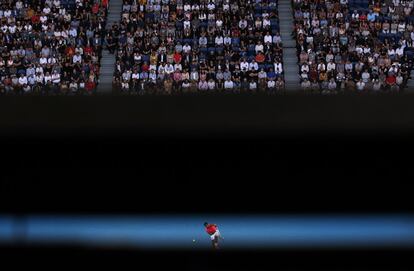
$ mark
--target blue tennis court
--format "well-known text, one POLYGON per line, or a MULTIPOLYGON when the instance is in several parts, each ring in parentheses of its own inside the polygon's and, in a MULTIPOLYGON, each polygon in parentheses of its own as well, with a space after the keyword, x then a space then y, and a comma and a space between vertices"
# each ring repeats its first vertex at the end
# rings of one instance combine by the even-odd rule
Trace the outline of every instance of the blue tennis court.
MULTIPOLYGON (((414 247, 414 215, 385 215, 381 216, 363 215, 342 216, 338 215, 325 216, 303 215, 277 216, 254 216, 250 215, 228 216, 152 215, 154 216, 30 216, 24 219, 24 237, 26 242, 34 244, 69 244, 101 246, 126 246, 149 249, 186 248, 206 248, 211 246, 210 240, 203 227, 205 221, 218 224, 221 233, 225 239, 222 244, 222 248, 284 248, 295 247, 313 248, 336 247, 378 247, 383 246, 414 247)), ((19 232, 14 231, 12 217, 0 217, 0 242, 13 242, 13 237, 18 236, 19 232)))

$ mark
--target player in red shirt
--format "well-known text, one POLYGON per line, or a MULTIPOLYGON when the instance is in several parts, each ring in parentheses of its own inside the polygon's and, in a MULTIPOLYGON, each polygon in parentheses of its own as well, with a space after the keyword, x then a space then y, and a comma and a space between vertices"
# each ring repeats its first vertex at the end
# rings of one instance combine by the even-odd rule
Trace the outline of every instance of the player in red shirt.
POLYGON ((207 222, 204 223, 204 224, 206 231, 210 236, 214 250, 219 248, 218 245, 219 239, 225 239, 223 238, 222 238, 220 233, 216 224, 210 224, 207 222))

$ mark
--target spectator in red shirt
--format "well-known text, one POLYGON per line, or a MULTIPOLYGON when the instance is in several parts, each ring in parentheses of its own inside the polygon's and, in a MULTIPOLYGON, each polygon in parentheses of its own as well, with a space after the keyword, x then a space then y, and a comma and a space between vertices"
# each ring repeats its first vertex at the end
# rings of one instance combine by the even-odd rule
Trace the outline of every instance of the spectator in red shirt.
POLYGON ((366 21, 367 19, 367 15, 364 13, 363 13, 359 16, 359 20, 362 21, 366 21))
POLYGON ((90 46, 89 42, 86 47, 84 49, 84 53, 89 55, 92 54, 93 50, 94 49, 90 46))
POLYGON ((181 54, 179 52, 175 52, 173 58, 174 62, 177 64, 181 62, 182 58, 181 54))
POLYGON ((109 4, 109 0, 102 0, 102 6, 106 9, 108 9, 109 4))
POLYGON ((88 80, 87 84, 86 82, 85 88, 87 91, 87 92, 91 94, 95 89, 96 87, 96 83, 94 81, 90 80, 88 80))
POLYGON ((255 58, 256 62, 261 63, 263 63, 265 61, 265 57, 263 53, 261 52, 259 52, 256 56, 255 58))
POLYGON ((389 75, 388 77, 387 75, 386 82, 388 86, 393 86, 396 82, 396 77, 393 75, 389 75))
POLYGON ((97 14, 99 10, 99 3, 95 3, 92 8, 92 13, 97 14))
POLYGON ((69 45, 65 50, 66 55, 70 57, 74 57, 72 56, 75 54, 75 50, 73 46, 69 45))
POLYGON ((38 24, 40 21, 40 16, 36 14, 35 15, 31 17, 31 20, 32 24, 38 24))
POLYGON ((145 61, 141 68, 143 72, 148 72, 150 67, 149 66, 145 61))

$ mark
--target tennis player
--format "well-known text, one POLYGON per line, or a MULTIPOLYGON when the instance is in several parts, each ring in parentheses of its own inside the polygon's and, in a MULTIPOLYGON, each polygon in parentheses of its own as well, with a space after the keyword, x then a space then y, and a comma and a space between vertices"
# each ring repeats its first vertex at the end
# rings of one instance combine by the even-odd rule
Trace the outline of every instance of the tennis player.
POLYGON ((218 246, 219 240, 220 239, 224 239, 221 235, 219 231, 218 226, 215 224, 210 224, 207 222, 204 223, 204 224, 206 231, 210 236, 212 243, 214 249, 219 249, 219 244, 218 246))

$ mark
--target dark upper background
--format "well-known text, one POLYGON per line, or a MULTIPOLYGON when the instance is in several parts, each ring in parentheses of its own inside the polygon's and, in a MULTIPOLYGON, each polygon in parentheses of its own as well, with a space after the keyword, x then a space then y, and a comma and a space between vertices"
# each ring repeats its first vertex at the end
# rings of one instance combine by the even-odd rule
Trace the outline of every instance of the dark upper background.
POLYGON ((412 178, 411 156, 413 152, 412 136, 414 131, 414 96, 340 97, 314 97, 292 96, 277 97, 257 96, 139 97, 47 98, 5 97, 0 101, 1 161, 0 213, 112 213, 185 212, 316 213, 412 212, 413 208, 408 184, 412 178))

